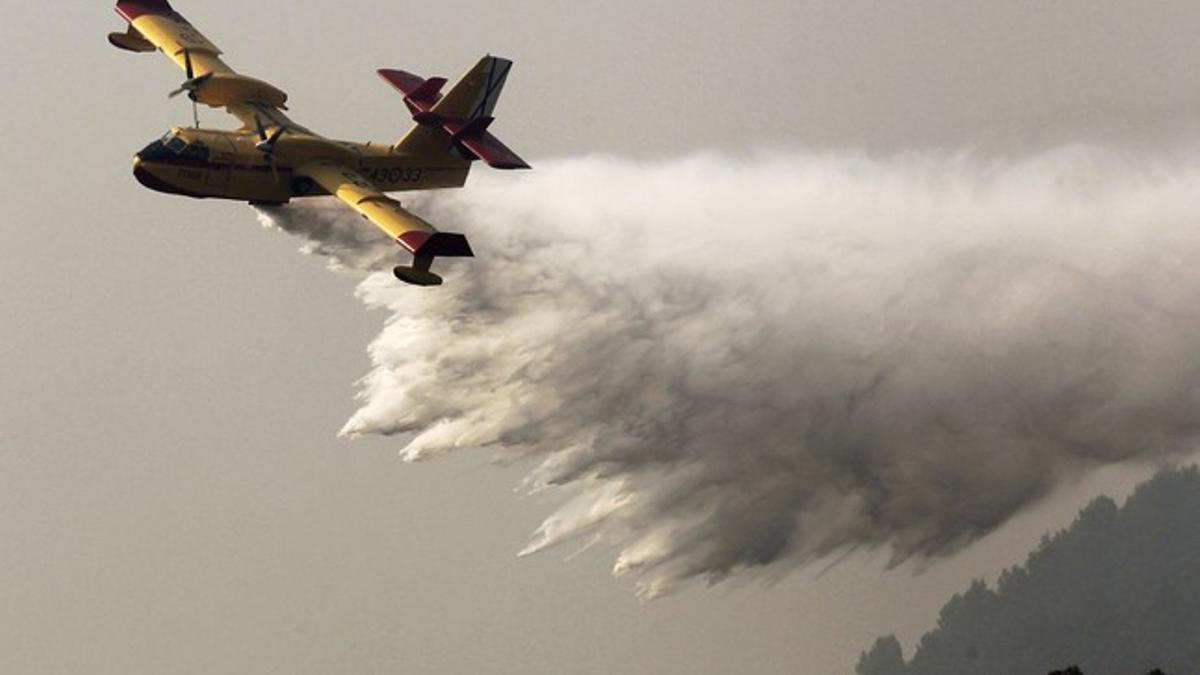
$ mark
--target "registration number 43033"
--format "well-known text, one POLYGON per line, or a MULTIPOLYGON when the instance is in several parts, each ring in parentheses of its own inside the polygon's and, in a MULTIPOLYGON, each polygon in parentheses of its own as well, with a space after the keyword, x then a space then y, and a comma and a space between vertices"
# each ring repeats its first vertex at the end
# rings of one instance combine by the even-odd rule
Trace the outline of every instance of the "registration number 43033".
POLYGON ((366 169, 362 171, 365 176, 377 183, 415 183, 420 182, 422 176, 423 170, 419 168, 378 168, 374 169, 366 169))

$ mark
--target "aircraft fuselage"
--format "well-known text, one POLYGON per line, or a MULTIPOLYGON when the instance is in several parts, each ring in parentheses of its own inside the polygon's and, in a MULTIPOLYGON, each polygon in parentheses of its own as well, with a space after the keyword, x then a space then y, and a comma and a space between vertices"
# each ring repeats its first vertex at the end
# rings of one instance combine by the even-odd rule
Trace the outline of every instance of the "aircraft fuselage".
POLYGON ((471 163, 451 156, 441 159, 413 156, 395 152, 390 146, 348 142, 332 142, 324 138, 307 134, 289 133, 280 138, 269 156, 256 148, 259 138, 254 132, 177 128, 135 154, 133 173, 139 182, 152 190, 198 198, 216 198, 261 203, 284 203, 293 198, 330 194, 308 177, 295 174, 295 168, 316 160, 333 160, 358 171, 384 192, 460 187, 464 185, 471 163))

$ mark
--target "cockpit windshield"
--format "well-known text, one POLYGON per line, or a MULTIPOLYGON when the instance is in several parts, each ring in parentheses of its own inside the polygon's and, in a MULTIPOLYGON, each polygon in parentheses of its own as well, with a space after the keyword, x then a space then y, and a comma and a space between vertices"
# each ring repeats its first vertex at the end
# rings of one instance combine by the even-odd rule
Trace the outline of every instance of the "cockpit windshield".
POLYGON ((163 137, 161 141, 168 149, 177 154, 181 153, 185 148, 187 144, 172 132, 163 137))
POLYGON ((203 161, 207 161, 210 154, 209 148, 202 141, 194 141, 189 143, 179 136, 176 131, 169 131, 155 144, 173 154, 188 159, 203 161))

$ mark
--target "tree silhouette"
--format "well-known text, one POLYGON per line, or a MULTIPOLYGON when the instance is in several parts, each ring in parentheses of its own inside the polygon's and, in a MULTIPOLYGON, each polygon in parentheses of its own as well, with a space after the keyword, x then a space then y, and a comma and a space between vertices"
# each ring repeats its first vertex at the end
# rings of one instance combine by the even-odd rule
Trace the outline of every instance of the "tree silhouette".
POLYGON ((1057 664, 1078 663, 1057 675, 1127 675, 1134 673, 1164 674, 1155 665, 1177 673, 1200 673, 1200 471, 1194 468, 1164 470, 1137 489, 1122 508, 1105 496, 1084 507, 1070 528, 1045 538, 1023 565, 1004 571, 993 590, 979 580, 942 607, 936 628, 922 637, 910 661, 905 664, 900 646, 894 637, 882 638, 860 658, 856 671, 860 675, 1007 675, 1050 672, 1057 664))
POLYGON ((906 675, 907 667, 904 661, 900 644, 895 636, 887 636, 878 640, 872 649, 862 655, 856 669, 857 675, 906 675))

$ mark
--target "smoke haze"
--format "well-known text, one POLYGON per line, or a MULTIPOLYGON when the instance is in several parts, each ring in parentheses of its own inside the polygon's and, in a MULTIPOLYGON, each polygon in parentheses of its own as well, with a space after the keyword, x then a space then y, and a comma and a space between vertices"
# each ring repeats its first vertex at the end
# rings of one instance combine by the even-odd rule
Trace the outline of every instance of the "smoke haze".
POLYGON ((432 290, 404 286, 387 271, 402 260, 395 246, 338 203, 319 200, 259 211, 264 222, 305 238, 305 249, 348 269, 371 271, 357 291, 365 305, 389 311, 384 329, 368 348, 374 366, 361 383, 361 405, 342 433, 398 435, 406 460, 422 460, 460 449, 488 448, 499 458, 532 460, 524 490, 560 489, 569 496, 533 535, 526 554, 570 541, 614 547, 616 574, 633 578, 644 597, 661 595, 694 578, 714 582, 746 569, 786 570, 855 547, 890 547, 895 563, 954 552, 1048 492, 1058 480, 1097 464, 1152 458, 1191 449, 1198 415, 1200 316, 1192 309, 1200 289, 1199 172, 1190 162, 1133 160, 1098 148, 1077 147, 1003 164, 947 154, 877 160, 855 155, 704 155, 652 164, 597 157, 548 162, 523 175, 478 172, 468 189, 401 199, 442 229, 467 233, 479 258, 435 263, 447 285, 432 290))

